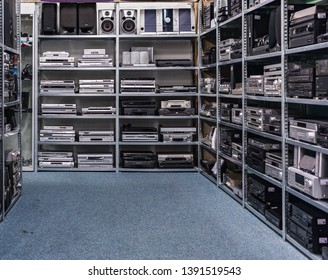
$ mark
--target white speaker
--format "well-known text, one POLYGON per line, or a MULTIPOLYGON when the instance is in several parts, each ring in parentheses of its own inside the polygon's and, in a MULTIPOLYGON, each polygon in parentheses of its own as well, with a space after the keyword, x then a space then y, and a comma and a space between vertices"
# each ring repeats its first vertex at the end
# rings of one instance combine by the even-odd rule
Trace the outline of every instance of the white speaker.
POLYGON ((127 9, 125 9, 120 11, 120 34, 137 34, 137 10, 127 9))
POLYGON ((102 35, 115 34, 115 10, 107 9, 101 9, 99 10, 98 11, 98 35, 102 35))
POLYGON ((131 64, 131 52, 127 51, 126 51, 122 53, 122 65, 125 66, 130 66, 131 64))

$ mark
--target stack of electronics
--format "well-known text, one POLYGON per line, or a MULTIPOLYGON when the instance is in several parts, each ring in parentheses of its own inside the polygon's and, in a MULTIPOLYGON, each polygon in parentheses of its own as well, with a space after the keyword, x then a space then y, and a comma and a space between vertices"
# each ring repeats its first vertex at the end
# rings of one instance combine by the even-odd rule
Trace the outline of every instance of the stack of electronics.
POLYGON ((328 158, 325 154, 318 152, 312 151, 296 146, 294 148, 294 165, 289 167, 288 168, 288 185, 316 199, 328 199, 328 158))
POLYGON ((231 13, 231 17, 233 17, 241 13, 242 11, 242 3, 244 3, 240 0, 227 0, 231 2, 230 5, 231 13))
POLYGON ((17 90, 17 75, 15 74, 14 67, 14 61, 13 63, 14 56, 11 55, 5 52, 4 55, 4 61, 3 65, 4 73, 4 83, 3 92, 4 102, 10 102, 14 101, 18 99, 17 90))
POLYGON ((192 168, 194 165, 194 159, 193 154, 189 153, 181 154, 183 153, 170 153, 168 154, 158 154, 158 164, 159 168, 192 168))
POLYGON ((39 66, 42 67, 74 67, 75 65, 75 59, 74 57, 70 57, 68 52, 64 51, 48 51, 43 53, 43 54, 39 59, 39 66))
POLYGON ((289 134, 290 138, 291 138, 313 144, 317 144, 325 148, 328 148, 328 121, 320 120, 304 120, 298 119, 296 120, 290 120, 289 125, 289 134))
POLYGON ((220 2, 220 8, 218 10, 218 22, 222 22, 228 19, 231 15, 231 0, 223 0, 221 1, 220 2))
POLYGON ((242 110, 240 104, 236 103, 233 103, 221 102, 221 120, 224 121, 232 123, 232 116, 234 116, 234 120, 235 122, 239 122, 239 117, 237 117, 241 114, 237 112, 242 112, 242 110), (237 110, 238 109, 240 110, 237 110))
POLYGON ((152 142, 157 141, 159 140, 158 135, 158 129, 154 127, 133 127, 129 124, 127 125, 123 125, 121 132, 123 142, 132 141, 137 142, 135 141, 148 142, 152 142))
POLYGON ((124 51, 122 54, 122 66, 134 66, 138 67, 145 66, 155 66, 154 62, 153 47, 131 47, 130 51, 124 51))
POLYGON ((62 94, 60 93, 67 94, 74 93, 75 91, 75 81, 73 80, 41 80, 40 83, 40 93, 49 93, 62 94))
POLYGON ((264 76, 262 75, 250 75, 250 76, 246 78, 246 94, 251 95, 258 95, 263 96, 264 94, 264 76))
POLYGON ((282 80, 282 67, 280 63, 278 64, 268 65, 264 66, 263 71, 264 69, 264 95, 267 96, 281 96, 281 92, 282 92, 281 88, 282 80))
POLYGON ((209 29, 215 27, 215 19, 216 1, 212 1, 214 2, 206 3, 205 4, 207 5, 204 5, 203 10, 203 26, 204 30, 209 29))
POLYGON ((241 40, 239 39, 230 38, 220 42, 219 47, 219 61, 223 61, 230 60, 234 58, 240 58, 241 56, 241 40), (233 58, 232 56, 233 53, 233 58))
POLYGON ((124 168, 155 168, 157 165, 157 157, 155 153, 153 152, 149 152, 143 151, 145 152, 122 152, 121 154, 122 160, 122 164, 124 168))
POLYGON ((196 128, 194 127, 160 127, 160 132, 159 130, 163 142, 192 142, 195 134, 196 134, 196 128))
POLYGON ((180 85, 174 85, 172 86, 158 86, 157 93, 166 94, 179 94, 184 93, 188 94, 191 93, 195 93, 197 92, 197 88, 196 86, 180 85))
POLYGON ((255 107, 247 106, 246 109, 246 119, 248 128, 280 135, 281 133, 281 113, 280 109, 275 109, 259 107, 255 107))
POLYGON ((202 78, 201 81, 201 87, 202 93, 209 94, 215 94, 215 88, 216 82, 215 78, 211 78, 207 77, 209 78, 202 78))
POLYGON ((216 118, 217 114, 217 103, 215 102, 209 102, 211 103, 203 104, 202 105, 200 111, 200 115, 205 117, 216 118))
POLYGON ((157 109, 157 103, 156 101, 144 100, 131 100, 127 101, 122 101, 122 115, 156 115, 157 109))
POLYGON ((41 142, 45 141, 46 142, 75 142, 75 131, 72 126, 46 126, 46 125, 40 130, 39 134, 41 142))
POLYGON ((282 155, 281 151, 275 151, 271 152, 271 151, 266 153, 265 164, 265 174, 277 180, 282 181, 282 176, 283 172, 282 165, 282 155))
POLYGON ((214 150, 217 150, 217 127, 215 126, 211 126, 209 131, 208 132, 207 134, 205 131, 205 137, 202 138, 201 141, 204 144, 210 147, 214 150))
POLYGON ((220 127, 220 137, 221 139, 220 144, 220 148, 223 154, 225 154, 231 157, 232 155, 232 143, 237 143, 240 147, 242 144, 241 145, 242 135, 242 131, 231 128, 225 127, 220 127))
POLYGON ((102 116, 115 115, 116 113, 116 108, 112 106, 91 106, 87 107, 83 107, 82 110, 82 116, 93 116, 97 115, 98 116, 102 116))
POLYGON ((281 207, 282 203, 282 194, 281 189, 277 187, 258 177, 253 176, 249 176, 247 182, 248 182, 247 201, 249 205, 266 217, 267 220, 280 229, 282 228, 282 212, 281 207))
POLYGON ((266 163, 267 153, 274 154, 279 152, 281 155, 281 144, 265 138, 249 137, 248 140, 248 144, 246 161, 248 166, 264 174, 266 170, 266 163))
POLYGON ((166 116, 190 116, 195 114, 195 110, 196 109, 192 108, 192 104, 190 100, 167 100, 165 101, 161 101, 161 107, 158 111, 159 115, 166 116))
POLYGON ((300 244, 311 252, 317 254, 324 254, 324 249, 327 245, 328 241, 328 223, 327 214, 309 205, 303 203, 295 202, 288 202, 287 223, 287 233, 300 244))
POLYGON ((239 104, 239 107, 233 107, 231 112, 231 122, 237 124, 242 125, 243 121, 243 110, 239 104))
POLYGON ((42 103, 41 106, 41 113, 43 116, 52 115, 76 115, 77 113, 77 111, 76 104, 54 104, 42 103))
POLYGON ((5 168, 4 195, 5 209, 9 209, 8 208, 13 200, 17 195, 21 186, 21 164, 20 151, 16 149, 8 152, 7 151, 5 162, 5 168))
POLYGON ((78 67, 112 67, 113 65, 113 59, 108 56, 105 49, 84 49, 84 55, 83 53, 82 59, 78 59, 78 67))
POLYGON ((289 48, 293 48, 298 47, 315 44, 317 43, 326 42, 328 38, 326 31, 326 24, 327 20, 326 15, 326 11, 325 7, 313 6, 308 8, 292 13, 290 17, 289 24, 289 48))
POLYGON ((138 93, 136 94, 143 93, 155 93, 156 91, 156 82, 154 78, 143 79, 139 79, 134 78, 130 79, 121 79, 121 92, 122 94, 127 93, 127 94, 134 93, 138 93))
POLYGON ((218 90, 220 94, 231 94, 232 92, 232 90, 231 83, 226 81, 221 81, 220 85, 219 83, 219 88, 218 90))
POLYGON ((312 98, 315 96, 314 87, 315 82, 314 75, 315 73, 313 65, 303 64, 289 63, 288 66, 287 83, 288 81, 288 97, 301 98, 312 98))
POLYGON ((231 144, 232 154, 232 158, 237 161, 242 162, 243 152, 243 148, 242 143, 238 142, 232 142, 231 144))
POLYGON ((241 198, 243 197, 242 192, 242 171, 240 168, 236 167, 235 169, 228 169, 224 172, 223 173, 223 183, 232 190, 234 194, 241 198))
POLYGON ((79 168, 94 169, 108 169, 113 168, 113 154, 109 153, 103 153, 99 154, 93 153, 89 154, 83 153, 78 153, 77 156, 77 167, 79 168))
POLYGON ((98 80, 79 80, 79 93, 84 94, 95 93, 108 94, 112 94, 115 92, 114 87, 114 80, 112 79, 100 79, 98 80))
MULTIPOLYGON (((259 55, 271 52, 279 51, 281 48, 281 6, 275 7, 268 12, 259 13, 249 15, 247 19, 248 23, 248 47, 249 45, 248 51, 249 55, 259 55)), ((259 0, 255 2, 260 2, 259 0)))
POLYGON ((202 57, 202 63, 203 65, 207 65, 216 63, 216 47, 212 47, 204 50, 202 57))
POLYGON ((41 168, 56 168, 60 167, 61 168, 73 168, 74 166, 73 152, 65 152, 51 151, 53 152, 48 151, 44 151, 42 152, 38 152, 38 156, 39 166, 41 168))
POLYGON ((320 60, 316 61, 316 79, 315 81, 316 85, 316 90, 315 97, 318 99, 327 99, 328 97, 328 59, 323 59, 325 60, 320 60))
POLYGON ((79 142, 113 142, 114 140, 114 131, 112 130, 106 131, 102 130, 96 131, 98 130, 93 130, 87 131, 83 130, 83 131, 80 130, 78 134, 79 140, 79 142))
MULTIPOLYGON (((15 113, 15 109, 11 108, 5 108, 4 115, 4 133, 8 133, 8 132, 16 130, 18 127, 18 125, 16 121, 15 113)), ((0 128, 1 131, 3 129, 1 128, 0 128)), ((0 118, 1 120, 1 116, 0 118)))

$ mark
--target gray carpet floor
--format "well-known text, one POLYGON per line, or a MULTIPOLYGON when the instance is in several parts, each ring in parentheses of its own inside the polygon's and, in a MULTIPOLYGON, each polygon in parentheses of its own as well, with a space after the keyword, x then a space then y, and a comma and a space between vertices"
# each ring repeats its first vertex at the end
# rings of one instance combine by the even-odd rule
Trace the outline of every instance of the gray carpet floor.
POLYGON ((307 259, 302 254, 227 195, 198 173, 173 173, 167 174, 155 173, 82 173, 40 172, 42 173, 24 173, 24 187, 22 196, 0 226, 0 260, 27 259, 43 259, 47 260, 74 259, 147 259, 187 259, 224 259, 228 260, 289 259, 307 259))

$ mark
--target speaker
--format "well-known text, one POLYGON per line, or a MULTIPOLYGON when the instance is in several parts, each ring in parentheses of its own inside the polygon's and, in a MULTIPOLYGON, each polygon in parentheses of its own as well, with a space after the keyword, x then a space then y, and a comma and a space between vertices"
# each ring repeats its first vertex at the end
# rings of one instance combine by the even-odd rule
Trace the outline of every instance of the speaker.
POLYGON ((180 34, 189 33, 196 33, 195 20, 194 12, 192 8, 182 8, 180 9, 179 10, 179 30, 180 34))
POLYGON ((78 23, 77 18, 78 14, 77 10, 77 4, 73 3, 60 3, 60 34, 67 35, 73 35, 77 34, 77 29, 78 23))
POLYGON ((276 10, 275 28, 276 39, 277 45, 280 49, 281 45, 281 6, 278 6, 276 10))
POLYGON ((58 5, 55 3, 43 3, 42 6, 42 10, 41 29, 41 34, 46 35, 54 35, 58 34, 57 21, 57 17, 58 5))
POLYGON ((139 33, 142 34, 156 34, 157 30, 156 15, 156 9, 148 9, 146 10, 140 10, 140 29, 139 33))
POLYGON ((98 32, 96 32, 100 35, 105 34, 115 34, 115 10, 109 9, 100 9, 102 10, 98 10, 98 32))
POLYGON ((17 38, 16 19, 15 21, 16 13, 16 1, 9 0, 5 0, 4 3, 4 44, 9 47, 12 48, 17 48, 17 38))
POLYGON ((271 49, 275 47, 277 42, 276 31, 276 11, 274 8, 270 13, 269 24, 269 28, 268 32, 269 38, 269 48, 271 49))
POLYGON ((137 10, 126 9, 120 11, 120 34, 137 34, 137 10))
POLYGON ((81 35, 92 35, 96 34, 97 24, 97 18, 96 3, 79 3, 78 6, 78 33, 81 35))

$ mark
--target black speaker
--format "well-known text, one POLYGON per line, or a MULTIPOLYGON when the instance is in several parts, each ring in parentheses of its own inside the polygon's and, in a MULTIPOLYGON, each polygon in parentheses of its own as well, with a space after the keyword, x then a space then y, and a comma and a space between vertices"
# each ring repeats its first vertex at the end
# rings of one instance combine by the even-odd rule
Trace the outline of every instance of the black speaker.
POLYGON ((276 37, 276 11, 274 8, 270 13, 269 24, 269 28, 268 32, 269 38, 269 48, 271 49, 275 47, 277 42, 276 37))
POLYGON ((16 31, 16 22, 15 18, 16 14, 16 1, 9 0, 5 0, 4 3, 4 44, 9 47, 11 48, 15 48, 16 50, 16 38, 17 40, 16 31))
POLYGON ((96 34, 97 26, 97 18, 96 3, 81 3, 79 4, 78 5, 78 33, 81 35, 92 35, 96 34))
POLYGON ((57 23, 57 4, 53 3, 43 3, 42 6, 42 10, 41 29, 41 34, 46 35, 54 35, 58 34, 57 23))
POLYGON ((275 28, 276 38, 277 46, 280 47, 281 47, 281 6, 278 6, 276 10, 275 28))
POLYGON ((77 16, 77 4, 73 3, 60 3, 60 34, 67 35, 73 35, 77 34, 77 23, 78 25, 77 16))

